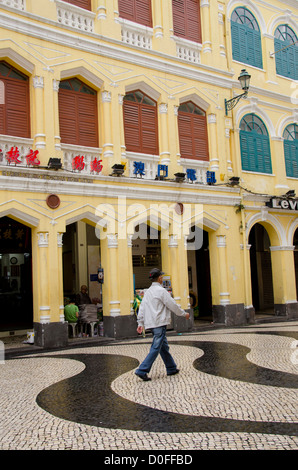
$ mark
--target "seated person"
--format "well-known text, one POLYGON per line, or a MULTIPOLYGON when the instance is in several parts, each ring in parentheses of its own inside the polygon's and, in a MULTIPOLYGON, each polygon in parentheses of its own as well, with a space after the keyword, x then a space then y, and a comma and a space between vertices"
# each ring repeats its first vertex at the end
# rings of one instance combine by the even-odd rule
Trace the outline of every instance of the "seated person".
POLYGON ((81 291, 77 294, 76 299, 76 305, 78 306, 86 304, 91 304, 91 300, 87 292, 88 292, 88 289, 86 285, 82 285, 81 287, 81 291))
POLYGON ((64 311, 65 320, 69 323, 77 323, 79 315, 79 310, 77 306, 76 304, 75 306, 75 300, 73 299, 71 299, 69 303, 65 306, 64 311))

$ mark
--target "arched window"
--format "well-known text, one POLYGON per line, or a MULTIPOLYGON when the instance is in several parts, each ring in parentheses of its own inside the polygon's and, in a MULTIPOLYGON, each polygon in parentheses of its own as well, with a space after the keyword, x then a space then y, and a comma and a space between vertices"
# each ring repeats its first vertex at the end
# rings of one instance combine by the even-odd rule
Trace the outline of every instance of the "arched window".
POLYGON ((254 114, 249 114, 244 116, 240 124, 240 144, 241 152, 242 170, 265 173, 272 173, 270 145, 268 132, 262 120, 254 114))
POLYGON ((59 98, 59 112, 60 132, 61 142, 63 143, 83 146, 98 147, 98 134, 97 101, 97 92, 78 79, 73 77, 72 79, 64 80, 60 82, 58 98, 59 98))
POLYGON ((0 110, 0 134, 22 137, 26 138, 30 138, 30 115, 29 92, 29 78, 7 63, 3 61, 0 64, 1 97, 0 110))
POLYGON ((66 2, 82 8, 87 10, 91 11, 91 0, 63 0, 66 2))
POLYGON ((284 149, 286 172, 286 176, 291 177, 298 178, 298 124, 289 124, 286 128, 283 134, 284 142, 284 149))
POLYGON ((283 76, 297 80, 298 78, 298 40, 296 35, 292 29, 288 25, 284 24, 279 26, 275 31, 274 38, 275 53, 276 67, 276 73, 283 76))
POLYGON ((156 102, 139 90, 128 92, 124 98, 123 104, 124 120, 125 144, 128 151, 157 155, 159 152, 158 139, 157 107, 156 102))
POLYGON ((148 27, 152 27, 152 17, 151 4, 151 0, 118 0, 119 15, 120 17, 148 27))
POLYGON ((232 50, 233 59, 257 67, 262 68, 262 51, 260 30, 256 19, 250 11, 244 7, 239 7, 234 10, 231 17, 232 50))
POLYGON ((202 43, 201 32, 200 7, 200 0, 172 0, 173 19, 174 33, 176 36, 181 37, 195 42, 202 43))
POLYGON ((192 102, 189 101, 180 105, 178 111, 178 125, 179 133, 180 153, 182 158, 190 158, 202 160, 209 160, 208 141, 206 115, 204 111, 202 110, 192 102))

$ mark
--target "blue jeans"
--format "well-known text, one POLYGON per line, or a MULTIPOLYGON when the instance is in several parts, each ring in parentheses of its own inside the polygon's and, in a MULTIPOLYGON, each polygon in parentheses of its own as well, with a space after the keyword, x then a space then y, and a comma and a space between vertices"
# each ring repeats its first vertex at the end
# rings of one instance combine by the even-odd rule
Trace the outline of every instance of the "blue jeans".
POLYGON ((136 371, 136 374, 143 375, 149 372, 154 362, 159 354, 160 354, 166 368, 168 374, 176 371, 177 367, 175 362, 169 351, 169 347, 168 342, 166 336, 166 326, 156 328, 152 328, 153 338, 152 344, 149 353, 145 359, 136 371))

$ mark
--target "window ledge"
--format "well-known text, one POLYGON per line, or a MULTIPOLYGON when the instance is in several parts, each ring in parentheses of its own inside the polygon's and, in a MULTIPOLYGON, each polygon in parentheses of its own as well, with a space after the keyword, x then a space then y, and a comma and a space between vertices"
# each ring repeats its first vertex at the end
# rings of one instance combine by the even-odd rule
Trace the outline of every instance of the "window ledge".
POLYGON ((271 177, 275 177, 276 175, 272 173, 271 174, 267 173, 252 171, 246 170, 242 170, 242 173, 254 175, 267 176, 271 177))

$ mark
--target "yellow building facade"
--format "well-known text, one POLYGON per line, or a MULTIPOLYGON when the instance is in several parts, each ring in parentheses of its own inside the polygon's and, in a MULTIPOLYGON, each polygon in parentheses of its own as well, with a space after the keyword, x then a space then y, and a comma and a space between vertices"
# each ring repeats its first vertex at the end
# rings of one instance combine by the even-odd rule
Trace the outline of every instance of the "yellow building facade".
POLYGON ((68 326, 64 316, 65 298, 78 292, 81 285, 87 285, 90 297, 102 308, 105 336, 117 338, 136 335, 135 294, 149 286, 148 274, 152 267, 161 267, 170 281, 173 296, 183 309, 191 309, 195 319, 188 323, 176 318, 171 326, 177 331, 188 331, 196 320, 206 318, 216 324, 239 325, 254 323, 261 312, 271 321, 278 317, 289 320, 298 316, 295 246, 298 235, 298 203, 294 193, 298 190, 297 123, 298 9, 295 1, 177 0, 120 1, 116 0, 67 1, 53 0, 0 0, 0 231, 2 319, 1 331, 34 328, 35 344, 45 347, 66 345, 68 340, 68 326), (243 93, 238 78, 244 68, 250 76, 249 91, 231 110, 226 102, 243 93), (98 268, 103 269, 103 283, 98 282, 98 268))

